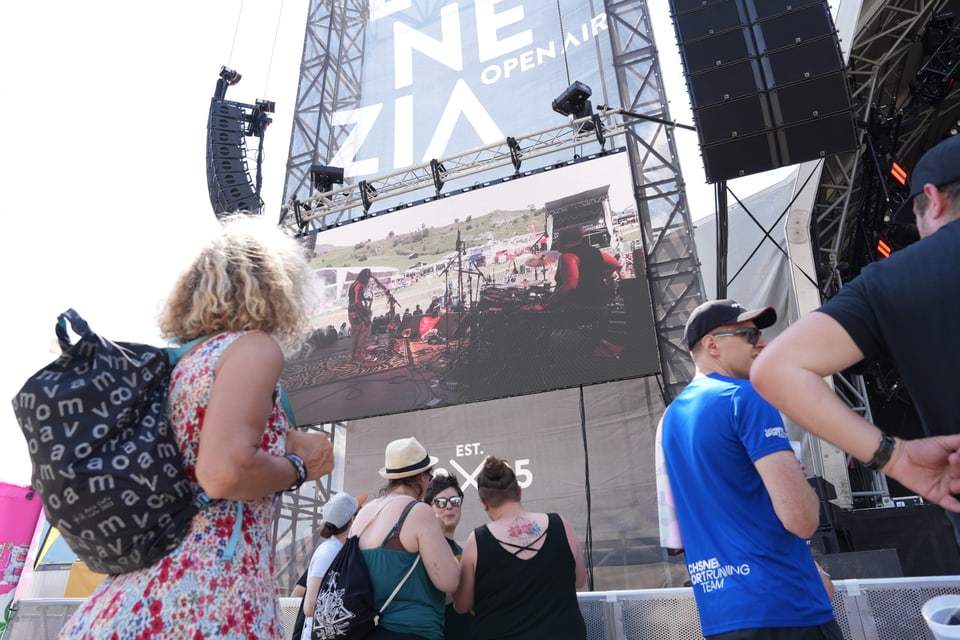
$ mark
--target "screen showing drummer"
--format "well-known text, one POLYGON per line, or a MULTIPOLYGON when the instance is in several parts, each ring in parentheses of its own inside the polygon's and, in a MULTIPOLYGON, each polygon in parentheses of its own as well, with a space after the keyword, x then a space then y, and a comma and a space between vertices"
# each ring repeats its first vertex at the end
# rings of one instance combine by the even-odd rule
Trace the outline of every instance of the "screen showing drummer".
POLYGON ((560 229, 553 247, 554 251, 559 251, 559 259, 555 277, 556 287, 555 292, 528 308, 534 311, 548 310, 553 311, 568 310, 599 311, 613 296, 613 279, 623 267, 618 260, 586 242, 582 227, 576 226, 560 229))

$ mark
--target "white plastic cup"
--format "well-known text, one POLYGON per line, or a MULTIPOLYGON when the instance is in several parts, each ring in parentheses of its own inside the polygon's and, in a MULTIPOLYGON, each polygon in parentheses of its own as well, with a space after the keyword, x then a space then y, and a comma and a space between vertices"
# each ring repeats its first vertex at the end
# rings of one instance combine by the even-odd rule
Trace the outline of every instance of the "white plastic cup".
POLYGON ((923 617, 936 640, 945 640, 960 639, 960 594, 947 594, 930 599, 922 606, 921 611, 923 617))

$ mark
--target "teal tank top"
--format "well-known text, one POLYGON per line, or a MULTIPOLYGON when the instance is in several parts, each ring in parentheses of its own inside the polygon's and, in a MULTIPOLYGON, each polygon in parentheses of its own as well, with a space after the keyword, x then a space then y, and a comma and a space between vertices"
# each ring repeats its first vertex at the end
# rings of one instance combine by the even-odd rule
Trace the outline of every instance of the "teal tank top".
MULTIPOLYGON (((384 628, 399 633, 415 634, 430 640, 443 640, 445 594, 434 587, 421 561, 382 615, 381 624, 384 628)), ((409 569, 418 554, 382 548, 362 550, 373 585, 375 607, 380 608, 409 569)))
MULTIPOLYGON (((397 594, 382 613, 380 623, 385 629, 399 633, 419 635, 427 640, 443 640, 445 594, 434 586, 421 562, 416 567, 397 594)), ((390 538, 401 529, 407 514, 418 501, 414 500, 406 507, 397 523, 390 530, 378 548, 362 550, 372 584, 375 608, 380 609, 409 570, 419 554, 384 547, 390 538)))

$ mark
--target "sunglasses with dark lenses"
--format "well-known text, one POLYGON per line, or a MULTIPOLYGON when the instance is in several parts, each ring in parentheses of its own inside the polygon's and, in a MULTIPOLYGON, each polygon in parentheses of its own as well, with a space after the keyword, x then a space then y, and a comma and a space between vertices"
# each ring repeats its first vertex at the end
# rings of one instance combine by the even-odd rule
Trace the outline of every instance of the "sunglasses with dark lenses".
POLYGON ((454 496, 456 497, 445 498, 441 497, 432 499, 432 505, 437 507, 441 509, 445 509, 448 505, 448 504, 456 508, 460 508, 462 504, 463 498, 454 496))
POLYGON ((757 345, 762 334, 761 330, 754 327, 746 328, 721 332, 710 334, 716 337, 744 335, 748 343, 753 346, 757 345))

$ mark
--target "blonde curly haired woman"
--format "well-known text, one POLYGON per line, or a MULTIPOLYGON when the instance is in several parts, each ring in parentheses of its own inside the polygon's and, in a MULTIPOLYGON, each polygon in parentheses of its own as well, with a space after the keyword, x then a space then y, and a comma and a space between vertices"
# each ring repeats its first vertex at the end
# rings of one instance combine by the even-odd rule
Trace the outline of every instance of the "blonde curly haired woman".
POLYGON ((64 626, 60 638, 266 638, 283 638, 274 572, 271 532, 277 493, 329 473, 333 466, 332 445, 324 435, 291 430, 280 403, 278 382, 284 362, 283 344, 292 348, 304 329, 311 271, 298 243, 276 227, 250 214, 223 219, 221 233, 206 245, 176 283, 158 320, 163 336, 181 344, 202 336, 204 340, 182 357, 172 372, 166 407, 191 488, 198 501, 205 494, 211 501, 194 517, 187 535, 177 550, 148 568, 107 578, 64 626))

